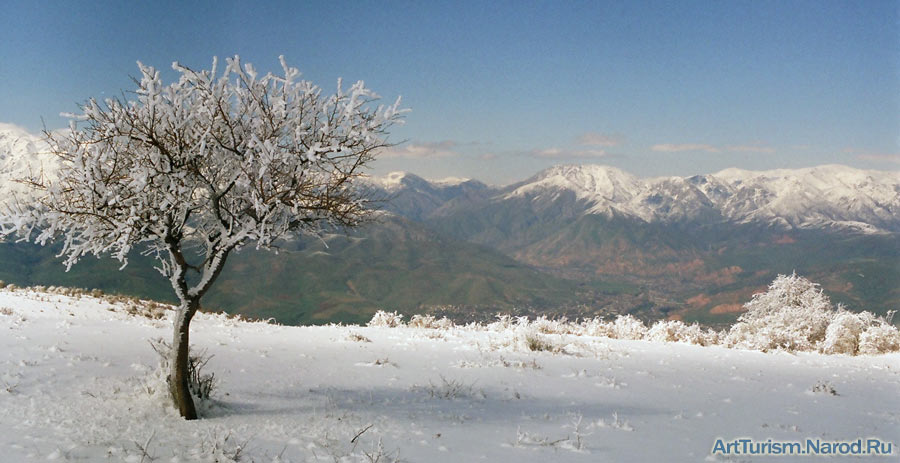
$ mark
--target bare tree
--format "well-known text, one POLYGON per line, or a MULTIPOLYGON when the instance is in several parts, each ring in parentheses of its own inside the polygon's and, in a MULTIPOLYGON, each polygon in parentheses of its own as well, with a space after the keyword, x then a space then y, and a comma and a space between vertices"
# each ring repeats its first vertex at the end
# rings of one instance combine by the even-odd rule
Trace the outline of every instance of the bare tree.
POLYGON ((203 298, 220 274, 231 251, 251 243, 264 250, 291 233, 315 233, 327 226, 353 227, 361 223, 370 214, 369 201, 354 183, 381 148, 387 147, 387 128, 403 121, 399 97, 393 105, 376 105, 377 96, 360 81, 345 90, 339 79, 336 93, 324 95, 319 87, 298 78, 300 73, 280 59, 284 74, 259 76, 254 67, 231 57, 220 76, 214 58, 211 70, 196 71, 174 62, 172 68, 180 74, 179 80, 164 86, 157 69, 141 64, 135 101, 124 96, 99 103, 91 98, 72 119, 69 131, 45 134, 60 166, 56 170, 23 180, 32 187, 32 196, 11 202, 0 223, 2 236, 14 233, 42 244, 61 237, 67 269, 87 254, 110 255, 125 264, 132 249, 156 257, 159 271, 169 279, 180 303, 176 314, 169 383, 174 402, 185 419, 198 418, 188 387, 189 325, 203 298))

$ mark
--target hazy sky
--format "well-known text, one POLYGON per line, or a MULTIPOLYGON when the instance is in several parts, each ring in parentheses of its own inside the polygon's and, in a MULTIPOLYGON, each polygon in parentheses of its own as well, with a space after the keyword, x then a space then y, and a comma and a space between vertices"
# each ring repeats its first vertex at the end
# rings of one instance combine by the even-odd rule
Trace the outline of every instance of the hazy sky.
POLYGON ((558 163, 605 163, 645 176, 695 174, 734 166, 757 169, 839 163, 865 168, 898 170, 900 162, 900 1, 764 1, 466 2, 414 1, 410 2, 123 2, 3 1, 0 25, 0 120, 38 132, 42 117, 50 129, 66 125, 58 113, 76 111, 76 103, 132 90, 137 60, 167 70, 174 59, 192 67, 208 67, 212 56, 238 55, 263 71, 279 69, 277 57, 281 53, 311 81, 332 90, 338 77, 351 81, 361 79, 390 102, 399 94, 411 111, 404 126, 393 130, 392 141, 406 141, 376 162, 376 173, 405 169, 430 178, 461 176, 502 184, 558 163))

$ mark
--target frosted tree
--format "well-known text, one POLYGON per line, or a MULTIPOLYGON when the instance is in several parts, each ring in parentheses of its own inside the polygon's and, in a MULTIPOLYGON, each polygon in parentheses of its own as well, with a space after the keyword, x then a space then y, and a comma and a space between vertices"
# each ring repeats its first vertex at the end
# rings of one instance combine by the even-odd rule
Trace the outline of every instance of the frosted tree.
POLYGON ((55 239, 62 240, 64 261, 69 268, 85 255, 110 255, 125 264, 132 249, 156 257, 159 271, 168 278, 180 303, 175 318, 169 378, 172 399, 184 418, 198 418, 188 386, 189 325, 203 298, 220 274, 231 251, 250 244, 266 249, 291 233, 315 233, 328 226, 353 227, 369 217, 371 203, 354 182, 382 148, 389 146, 386 130, 403 120, 399 97, 393 105, 377 105, 378 97, 360 81, 346 89, 339 79, 335 94, 325 94, 280 57, 283 75, 261 74, 235 56, 219 72, 215 58, 210 70, 196 71, 174 62, 172 66, 180 78, 165 86, 157 69, 138 63, 140 73, 133 99, 88 100, 72 118, 69 131, 45 134, 60 166, 55 172, 22 180, 33 188, 29 197, 10 202, 0 221, 0 232, 44 244, 55 239))

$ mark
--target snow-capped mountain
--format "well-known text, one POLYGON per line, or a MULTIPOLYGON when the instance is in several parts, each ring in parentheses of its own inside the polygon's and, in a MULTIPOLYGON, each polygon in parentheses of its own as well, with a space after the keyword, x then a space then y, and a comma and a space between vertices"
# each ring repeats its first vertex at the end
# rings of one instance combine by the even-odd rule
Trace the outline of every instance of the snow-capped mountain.
POLYGON ((874 231, 881 230, 900 231, 900 172, 866 171, 839 165, 826 165, 810 168, 789 170, 785 169, 757 172, 734 169, 728 169, 709 176, 723 183, 733 193, 719 203, 722 210, 727 217, 744 221, 764 221, 769 222, 784 221, 791 226, 801 228, 824 228, 829 227, 874 231))
POLYGON ((406 189, 415 189, 433 191, 451 191, 455 188, 462 188, 466 187, 475 188, 486 188, 486 185, 476 180, 465 178, 450 177, 434 180, 427 180, 417 175, 403 171, 395 171, 382 176, 368 176, 363 181, 370 185, 388 192, 396 192, 406 189))
POLYGON ((613 167, 593 165, 568 165, 549 168, 523 182, 509 187, 494 199, 500 201, 518 198, 526 198, 536 202, 557 200, 567 194, 583 206, 583 214, 618 215, 630 216, 648 222, 679 222, 717 217, 721 220, 743 223, 762 223, 790 228, 833 228, 869 232, 900 231, 900 172, 867 171, 839 165, 829 165, 800 169, 784 169, 768 171, 724 170, 718 173, 688 177, 666 177, 641 179, 613 167))
POLYGON ((385 209, 398 215, 415 220, 422 220, 433 214, 440 209, 460 201, 470 201, 483 199, 491 194, 492 190, 486 185, 476 180, 453 178, 430 181, 416 175, 406 172, 392 172, 384 176, 377 176, 367 177, 364 181, 375 190, 372 195, 378 199, 386 200, 384 205, 385 209))
POLYGON ((0 200, 9 196, 13 192, 27 192, 27 187, 13 180, 50 174, 55 164, 55 158, 49 151, 46 143, 42 137, 34 135, 19 127, 11 124, 0 123, 0 200))

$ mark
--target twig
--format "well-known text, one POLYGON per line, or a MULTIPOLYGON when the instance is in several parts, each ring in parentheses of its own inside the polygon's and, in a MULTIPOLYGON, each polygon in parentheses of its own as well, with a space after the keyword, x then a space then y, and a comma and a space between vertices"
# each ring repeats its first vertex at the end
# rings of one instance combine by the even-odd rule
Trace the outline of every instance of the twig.
POLYGON ((135 440, 135 445, 141 453, 141 458, 140 462, 144 463, 145 459, 152 462, 157 458, 150 455, 148 449, 149 451, 149 446, 151 442, 155 436, 155 430, 154 430, 143 446, 135 440))
POLYGON ((373 423, 364 428, 351 439, 350 443, 356 443, 359 437, 375 425, 373 423))

